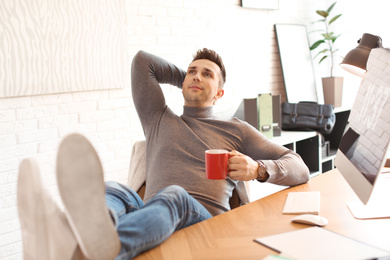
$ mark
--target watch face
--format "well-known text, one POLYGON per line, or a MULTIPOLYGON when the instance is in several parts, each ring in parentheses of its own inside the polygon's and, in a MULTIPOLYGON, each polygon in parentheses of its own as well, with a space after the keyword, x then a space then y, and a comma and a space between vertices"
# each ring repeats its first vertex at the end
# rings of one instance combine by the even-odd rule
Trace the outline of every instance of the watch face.
POLYGON ((262 161, 258 161, 259 166, 258 171, 258 175, 259 175, 257 179, 259 181, 265 181, 267 178, 266 174, 267 170, 265 165, 262 161))

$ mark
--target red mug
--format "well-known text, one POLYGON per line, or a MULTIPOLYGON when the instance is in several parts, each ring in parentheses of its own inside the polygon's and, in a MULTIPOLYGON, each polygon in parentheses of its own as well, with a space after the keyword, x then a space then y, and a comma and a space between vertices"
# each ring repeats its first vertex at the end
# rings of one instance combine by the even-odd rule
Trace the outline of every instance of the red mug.
POLYGON ((228 152, 227 150, 217 149, 213 149, 211 150, 206 150, 205 153, 205 162, 206 174, 206 178, 214 180, 226 179, 227 178, 228 164, 228 152))

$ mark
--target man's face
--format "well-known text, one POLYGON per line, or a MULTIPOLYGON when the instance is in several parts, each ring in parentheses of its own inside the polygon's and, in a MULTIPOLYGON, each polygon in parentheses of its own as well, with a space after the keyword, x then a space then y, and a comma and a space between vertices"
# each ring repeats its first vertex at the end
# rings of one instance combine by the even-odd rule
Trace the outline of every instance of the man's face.
POLYGON ((209 60, 205 59, 200 59, 192 62, 188 68, 186 76, 183 83, 182 93, 185 100, 185 105, 191 107, 203 107, 210 106, 214 105, 217 100, 223 96, 224 92, 223 90, 218 88, 220 79, 220 69, 217 64, 209 60))

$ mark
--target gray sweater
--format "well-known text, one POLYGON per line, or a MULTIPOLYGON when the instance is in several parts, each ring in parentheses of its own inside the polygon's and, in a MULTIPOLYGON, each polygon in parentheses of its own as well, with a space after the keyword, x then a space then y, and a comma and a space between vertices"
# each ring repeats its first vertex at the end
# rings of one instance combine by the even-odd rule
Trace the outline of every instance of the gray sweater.
POLYGON ((144 200, 147 201, 163 188, 172 185, 179 185, 208 209, 212 215, 217 215, 230 210, 229 201, 237 182, 228 178, 224 180, 209 180, 205 178, 205 150, 216 149, 236 150, 256 160, 262 160, 266 166, 270 177, 267 182, 282 185, 297 185, 307 182, 309 178, 309 171, 299 155, 284 147, 273 143, 249 124, 236 118, 228 120, 220 120, 213 115, 213 107, 203 107, 199 108, 185 107, 182 116, 175 115, 166 104, 164 96, 159 83, 166 83, 181 88, 186 72, 178 68, 174 65, 156 56, 140 51, 135 56, 132 63, 131 78, 133 100, 145 134, 146 140, 146 188, 144 200))

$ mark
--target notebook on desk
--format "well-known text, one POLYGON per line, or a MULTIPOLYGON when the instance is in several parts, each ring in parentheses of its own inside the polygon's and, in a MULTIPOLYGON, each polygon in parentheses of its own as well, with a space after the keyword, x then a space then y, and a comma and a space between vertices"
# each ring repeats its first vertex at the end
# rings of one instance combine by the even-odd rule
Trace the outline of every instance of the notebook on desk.
POLYGON ((320 192, 318 191, 312 191, 308 192, 292 192, 288 193, 286 201, 284 206, 283 213, 284 214, 313 214, 318 215, 320 210, 320 192))
POLYGON ((310 260, 314 259, 318 260, 341 259, 345 260, 366 259, 375 259, 381 257, 390 256, 390 252, 385 251, 354 239, 349 238, 323 228, 317 227, 311 227, 298 230, 270 236, 255 239, 254 241, 294 259, 306 260, 310 260))

